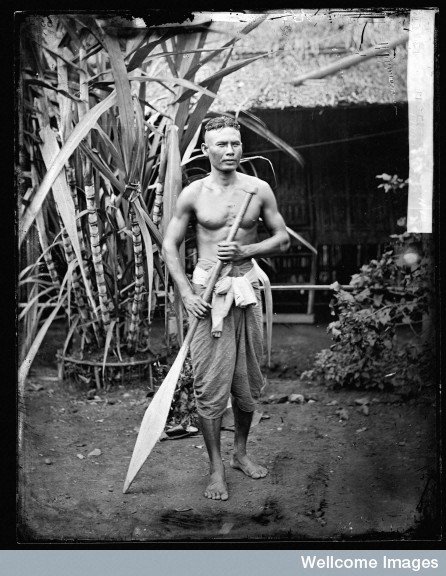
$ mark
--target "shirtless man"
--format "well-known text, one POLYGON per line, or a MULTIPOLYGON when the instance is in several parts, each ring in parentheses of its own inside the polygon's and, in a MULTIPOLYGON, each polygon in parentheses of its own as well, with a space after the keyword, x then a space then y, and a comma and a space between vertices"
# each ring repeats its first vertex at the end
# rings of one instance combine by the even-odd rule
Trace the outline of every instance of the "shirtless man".
MULTIPOLYGON (((261 305, 257 279, 252 277, 252 258, 267 257, 286 251, 290 244, 284 221, 278 211, 274 195, 268 183, 256 178, 236 171, 242 157, 242 147, 239 123, 227 117, 219 117, 208 122, 205 127, 205 141, 202 145, 202 152, 210 159, 211 173, 201 180, 194 182, 184 189, 178 198, 174 215, 168 226, 163 245, 163 254, 169 270, 178 287, 185 307, 189 314, 201 319, 191 345, 191 353, 194 372, 194 388, 199 419, 210 461, 210 481, 203 495, 213 500, 228 500, 228 489, 220 449, 220 433, 222 417, 231 393, 235 424, 234 447, 231 465, 255 480, 267 476, 267 469, 257 464, 247 455, 246 445, 255 406, 254 401, 258 399, 263 382, 260 370, 263 331, 261 305), (219 326, 214 326, 210 317, 211 305, 201 299, 206 283, 203 279, 218 259, 226 263, 221 276, 236 277, 245 276, 253 287, 257 304, 241 307, 232 305, 219 326), (179 248, 185 237, 187 227, 192 216, 196 218, 196 237, 199 258, 191 285, 179 261, 179 248), (234 241, 225 242, 229 231, 248 190, 256 190, 234 241), (258 220, 261 216, 271 236, 261 242, 257 241, 258 220)), ((214 303, 212 315, 217 307, 214 303)))

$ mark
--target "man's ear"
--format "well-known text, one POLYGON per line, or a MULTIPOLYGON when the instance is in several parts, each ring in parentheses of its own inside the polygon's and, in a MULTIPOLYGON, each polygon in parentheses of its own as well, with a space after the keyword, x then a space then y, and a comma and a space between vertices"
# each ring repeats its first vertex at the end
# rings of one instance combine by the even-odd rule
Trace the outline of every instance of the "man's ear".
POLYGON ((208 146, 204 143, 201 144, 201 149, 204 155, 207 156, 208 156, 208 146))

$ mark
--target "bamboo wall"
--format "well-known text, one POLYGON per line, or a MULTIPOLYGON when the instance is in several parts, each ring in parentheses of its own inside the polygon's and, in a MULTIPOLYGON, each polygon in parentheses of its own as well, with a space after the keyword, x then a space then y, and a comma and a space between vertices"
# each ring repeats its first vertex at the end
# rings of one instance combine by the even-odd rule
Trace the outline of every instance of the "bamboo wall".
MULTIPOLYGON (((271 160, 276 174, 277 184, 267 163, 260 160, 254 161, 258 176, 268 181, 274 189, 280 210, 288 226, 300 233, 318 248, 317 282, 326 284, 334 281, 347 282, 362 264, 378 255, 391 234, 403 229, 396 226, 396 221, 406 213, 407 192, 387 193, 377 187, 382 181, 375 176, 384 172, 406 178, 408 174, 408 128, 407 104, 389 105, 371 105, 328 108, 272 110, 251 110, 273 131, 293 146, 298 147, 306 162, 305 170, 281 152, 271 151, 271 145, 246 129, 242 133, 245 155, 261 155, 271 160)), ((309 281, 310 261, 305 251, 294 241, 289 253, 281 258, 274 258, 275 270, 272 274, 272 282, 309 281)))
MULTIPOLYGON (((395 231, 395 222, 404 212, 405 200, 377 190, 378 181, 375 176, 384 172, 406 178, 408 173, 408 132, 407 104, 400 104, 396 108, 392 105, 372 105, 351 107, 273 110, 252 110, 271 130, 293 146, 313 146, 299 149, 306 162, 305 170, 281 152, 268 152, 272 147, 258 136, 245 129, 243 135, 245 154, 258 153, 270 159, 273 164, 278 182, 275 192, 280 209, 288 225, 307 235, 320 244, 378 243, 386 240, 389 234, 395 231), (391 134, 364 138, 362 137, 387 132, 391 134), (335 140, 350 140, 345 142, 329 144, 335 140)), ((265 162, 257 160, 255 165, 260 177, 275 185, 271 170, 265 162)))
MULTIPOLYGON (((308 239, 318 250, 316 280, 317 284, 329 284, 336 280, 342 283, 348 283, 352 274, 356 273, 361 265, 380 254, 391 234, 404 231, 395 224, 400 217, 405 216, 407 197, 406 191, 398 194, 386 193, 377 187, 382 181, 375 178, 380 173, 397 174, 402 178, 408 177, 408 119, 407 103, 396 105, 379 104, 330 108, 259 109, 250 111, 264 121, 269 129, 292 145, 298 147, 306 162, 305 170, 282 152, 274 151, 269 143, 247 129, 241 129, 245 156, 261 155, 271 160, 276 176, 276 183, 268 163, 262 160, 255 160, 254 165, 259 177, 269 182, 275 193, 279 208, 288 226, 308 239)), ((272 259, 274 269, 262 264, 273 283, 310 282, 311 260, 309 252, 295 240, 286 255, 272 259)), ((307 294, 275 293, 275 302, 282 302, 283 311, 295 311, 306 306, 307 294)), ((316 302, 326 302, 331 292, 316 292, 316 302)), ((190 245, 189 271, 193 264, 193 241, 190 245)), ((203 163, 201 167, 207 169, 209 164, 203 163)))

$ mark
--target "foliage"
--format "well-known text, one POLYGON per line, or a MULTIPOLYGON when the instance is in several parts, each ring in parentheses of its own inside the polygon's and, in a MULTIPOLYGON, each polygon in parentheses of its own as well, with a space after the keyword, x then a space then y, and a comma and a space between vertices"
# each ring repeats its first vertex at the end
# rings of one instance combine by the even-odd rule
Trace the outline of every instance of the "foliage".
MULTIPOLYGON (((167 427, 181 425, 186 428, 190 425, 197 426, 198 418, 193 388, 193 372, 190 357, 188 355, 184 364, 178 384, 175 391, 171 407, 168 416, 167 423, 167 427)), ((169 367, 159 363, 156 367, 155 383, 160 385, 169 371, 169 367)))
POLYGON ((408 179, 404 180, 400 178, 396 175, 390 176, 389 174, 384 173, 376 176, 376 177, 385 181, 378 185, 378 189, 383 188, 386 193, 390 191, 396 192, 407 187, 408 183, 408 179))
MULTIPOLYGON (((381 389, 394 387, 406 392, 416 392, 431 381, 433 362, 433 343, 427 329, 432 306, 432 269, 428 242, 419 234, 406 233, 391 236, 391 243, 381 257, 361 267, 360 272, 352 276, 349 290, 341 289, 338 283, 333 286, 335 293, 330 305, 333 314, 338 318, 329 325, 327 331, 332 335, 334 343, 330 348, 317 353, 313 369, 302 374, 301 378, 320 379, 330 386, 351 386, 361 388, 377 388, 381 389), (402 332, 402 326, 410 329, 412 339, 408 341, 402 332)), ((400 186, 401 179, 394 179, 391 185, 400 186)))
MULTIPOLYGON (((253 58, 230 64, 233 45, 263 22, 264 18, 257 19, 222 42, 220 34, 213 36, 211 24, 154 28, 126 28, 118 31, 112 19, 83 14, 66 13, 47 17, 25 17, 20 30, 19 113, 17 182, 19 193, 19 239, 21 244, 20 303, 20 333, 29 335, 22 338, 20 380, 22 385, 48 325, 48 312, 58 307, 67 319, 67 339, 61 345, 63 357, 73 338, 79 343, 77 357, 101 353, 105 365, 108 357, 121 361, 149 348, 151 323, 155 306, 163 303, 162 291, 167 315, 171 304, 167 295, 171 284, 160 253, 163 235, 182 185, 197 154, 195 149, 202 123, 212 114, 209 109, 225 76, 251 63, 253 58), (218 72, 206 73, 206 64, 211 61, 218 62, 218 72), (197 71, 205 77, 199 83, 196 79, 197 71), (37 240, 41 254, 34 254, 37 240)), ((239 121, 269 139, 300 163, 302 157, 252 116, 239 116, 239 121)), ((182 326, 180 298, 175 294, 174 308, 178 315, 179 332, 182 326)))

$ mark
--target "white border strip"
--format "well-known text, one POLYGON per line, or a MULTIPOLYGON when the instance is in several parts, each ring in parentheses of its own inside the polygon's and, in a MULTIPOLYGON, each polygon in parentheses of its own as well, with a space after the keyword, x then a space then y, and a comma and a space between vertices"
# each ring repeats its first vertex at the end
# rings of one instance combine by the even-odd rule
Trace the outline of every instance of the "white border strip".
POLYGON ((411 10, 408 49, 407 81, 409 120, 409 187, 407 217, 407 231, 417 233, 432 233, 433 160, 433 93, 434 87, 433 78, 434 56, 434 26, 435 10, 423 9, 425 10, 411 10))

